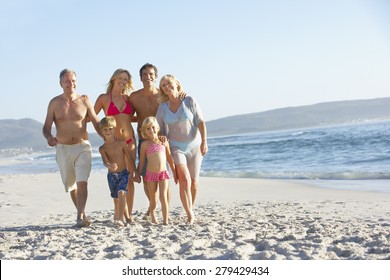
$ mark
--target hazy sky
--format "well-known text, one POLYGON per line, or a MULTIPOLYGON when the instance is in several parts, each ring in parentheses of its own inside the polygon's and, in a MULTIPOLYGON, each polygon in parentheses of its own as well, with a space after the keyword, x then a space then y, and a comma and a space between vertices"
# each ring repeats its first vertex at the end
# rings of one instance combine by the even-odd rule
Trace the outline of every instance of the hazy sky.
POLYGON ((89 95, 93 103, 99 94, 103 92, 110 77, 117 68, 125 68, 131 72, 137 90, 142 86, 138 72, 140 67, 147 62, 155 64, 159 69, 160 77, 165 74, 173 74, 181 81, 185 91, 197 100, 208 120, 234 115, 264 111, 283 107, 305 105, 328 101, 390 97, 390 1, 370 0, 250 0, 222 1, 202 0, 191 1, 179 0, 150 1, 112 0, 103 1, 97 0, 19 0, 7 1, 1 0, 0 19, 0 82, 1 102, 0 119, 18 119, 28 117, 43 123, 49 100, 62 92, 59 85, 58 74, 64 68, 74 69, 78 75, 78 91, 89 95))

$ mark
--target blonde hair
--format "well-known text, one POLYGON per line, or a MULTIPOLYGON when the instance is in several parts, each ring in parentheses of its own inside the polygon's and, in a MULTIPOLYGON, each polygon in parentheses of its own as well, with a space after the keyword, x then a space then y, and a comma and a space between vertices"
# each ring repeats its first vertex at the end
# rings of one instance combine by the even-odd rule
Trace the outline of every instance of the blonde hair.
POLYGON ((141 130, 141 134, 144 139, 148 139, 147 138, 146 130, 152 126, 153 125, 155 125, 157 132, 158 133, 160 129, 160 127, 158 123, 156 118, 152 116, 145 118, 142 124, 141 130))
POLYGON ((165 94, 163 90, 162 85, 161 85, 163 80, 167 79, 172 81, 173 82, 177 84, 177 88, 179 93, 183 92, 182 91, 182 87, 180 81, 174 76, 170 74, 166 74, 168 75, 165 75, 161 78, 159 86, 160 92, 160 97, 158 98, 158 102, 161 103, 168 101, 169 99, 168 95, 165 94))
POLYGON ((100 129, 112 127, 116 127, 116 121, 114 117, 112 116, 106 116, 108 117, 104 117, 99 123, 99 127, 100 129))
POLYGON ((120 68, 115 71, 111 77, 109 83, 107 84, 107 88, 106 92, 108 93, 111 92, 114 85, 114 81, 117 79, 120 74, 125 73, 127 74, 129 79, 125 86, 125 88, 122 93, 128 95, 132 89, 133 91, 134 89, 132 79, 132 77, 129 71, 124 69, 122 69, 120 68))

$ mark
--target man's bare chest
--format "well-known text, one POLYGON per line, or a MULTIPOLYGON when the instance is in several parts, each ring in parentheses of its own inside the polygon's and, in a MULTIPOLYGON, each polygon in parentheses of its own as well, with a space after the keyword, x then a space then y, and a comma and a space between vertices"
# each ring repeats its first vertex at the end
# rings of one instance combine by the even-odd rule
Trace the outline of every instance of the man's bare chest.
POLYGON ((80 104, 76 103, 77 104, 69 103, 65 103, 57 105, 54 112, 55 113, 56 119, 65 120, 80 120, 84 119, 87 113, 87 109, 85 107, 80 104))

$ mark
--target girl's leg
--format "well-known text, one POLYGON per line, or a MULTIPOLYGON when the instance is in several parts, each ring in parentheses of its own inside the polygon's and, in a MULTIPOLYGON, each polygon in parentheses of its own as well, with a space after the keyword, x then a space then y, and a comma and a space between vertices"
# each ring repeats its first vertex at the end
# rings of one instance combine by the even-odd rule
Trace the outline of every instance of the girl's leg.
POLYGON ((168 196, 169 184, 169 180, 160 180, 159 185, 159 190, 161 206, 162 210, 163 222, 164 225, 167 225, 169 221, 169 205, 168 196))
POLYGON ((150 200, 148 201, 150 202, 149 207, 150 215, 152 223, 156 224, 158 223, 157 219, 155 215, 155 212, 157 205, 158 198, 157 193, 157 187, 158 182, 147 182, 148 189, 149 195, 150 200))
POLYGON ((187 222, 192 225, 194 221, 194 217, 192 209, 192 204, 191 183, 191 179, 190 174, 186 165, 184 164, 178 164, 177 166, 176 164, 176 169, 179 182, 180 192, 180 197, 183 207, 186 212, 187 216, 187 222))

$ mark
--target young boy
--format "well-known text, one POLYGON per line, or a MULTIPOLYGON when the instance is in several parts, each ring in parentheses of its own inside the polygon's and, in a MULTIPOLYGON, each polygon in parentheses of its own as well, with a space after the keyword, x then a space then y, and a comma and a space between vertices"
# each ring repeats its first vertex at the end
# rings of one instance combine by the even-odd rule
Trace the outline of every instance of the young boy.
POLYGON ((117 226, 122 227, 125 225, 123 220, 126 204, 127 185, 129 176, 133 176, 135 172, 134 181, 139 183, 141 179, 136 169, 134 159, 132 158, 130 149, 125 141, 120 141, 115 138, 115 131, 116 123, 115 118, 111 116, 107 116, 101 120, 99 124, 104 140, 104 144, 99 149, 104 165, 108 168, 108 172, 107 176, 109 188, 110 188, 111 196, 114 200, 114 222, 117 226), (131 175, 126 167, 126 156, 131 164, 130 168, 131 175))

